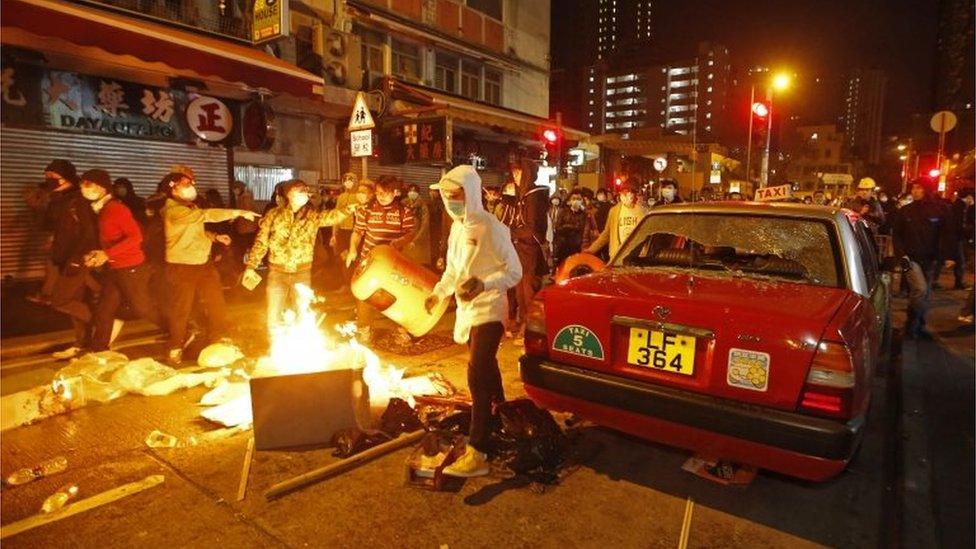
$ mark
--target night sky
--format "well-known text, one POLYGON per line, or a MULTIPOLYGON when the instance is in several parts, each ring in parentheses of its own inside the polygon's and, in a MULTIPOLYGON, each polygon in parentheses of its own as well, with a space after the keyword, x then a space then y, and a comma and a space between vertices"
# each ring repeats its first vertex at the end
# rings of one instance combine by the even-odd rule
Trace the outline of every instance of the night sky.
MULTIPOLYGON (((798 87, 791 91, 790 103, 801 113, 806 94, 816 93, 816 88, 802 85, 806 77, 821 77, 838 85, 847 71, 856 67, 884 69, 888 77, 885 113, 885 133, 903 131, 910 123, 911 113, 931 110, 936 59, 936 38, 938 23, 938 0, 821 0, 799 1, 745 0, 659 0, 653 4, 657 48, 662 59, 677 59, 691 57, 699 41, 710 40, 728 45, 737 69, 757 64, 791 69, 799 74, 798 87)), ((580 15, 559 10, 562 0, 553 0, 553 50, 573 46, 564 36, 556 36, 569 19, 580 15)), ((554 64, 559 65, 560 54, 553 51, 554 64)))

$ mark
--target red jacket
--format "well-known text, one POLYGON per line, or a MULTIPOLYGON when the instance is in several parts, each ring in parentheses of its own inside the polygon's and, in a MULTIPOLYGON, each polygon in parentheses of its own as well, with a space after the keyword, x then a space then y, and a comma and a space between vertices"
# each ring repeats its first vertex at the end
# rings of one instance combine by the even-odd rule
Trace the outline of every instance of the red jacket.
POLYGON ((137 266, 144 262, 145 256, 142 247, 143 236, 141 229, 127 206, 119 200, 111 199, 103 207, 99 214, 98 222, 99 230, 99 241, 102 249, 108 256, 111 269, 123 269, 137 266))

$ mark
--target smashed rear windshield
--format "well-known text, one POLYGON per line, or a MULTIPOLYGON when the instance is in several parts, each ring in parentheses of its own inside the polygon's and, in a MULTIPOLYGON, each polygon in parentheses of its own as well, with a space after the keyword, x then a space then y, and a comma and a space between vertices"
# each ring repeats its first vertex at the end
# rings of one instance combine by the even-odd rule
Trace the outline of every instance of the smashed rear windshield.
POLYGON ((802 283, 834 287, 841 286, 832 226, 823 221, 779 217, 724 214, 675 214, 650 215, 635 231, 613 261, 613 267, 679 268, 702 271, 722 272, 744 277, 784 279, 802 283))

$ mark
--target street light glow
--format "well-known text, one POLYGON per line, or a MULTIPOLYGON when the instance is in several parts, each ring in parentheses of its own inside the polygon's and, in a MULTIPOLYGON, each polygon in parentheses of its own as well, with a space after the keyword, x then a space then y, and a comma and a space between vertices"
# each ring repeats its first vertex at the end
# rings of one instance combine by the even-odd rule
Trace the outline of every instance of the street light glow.
POLYGON ((903 161, 907 159, 907 155, 900 155, 898 159, 903 161))
POLYGON ((769 114, 769 110, 766 104, 762 102, 755 102, 752 106, 752 110, 754 114, 761 118, 765 118, 769 114))
POLYGON ((790 85, 791 81, 790 75, 784 73, 780 73, 775 75, 772 82, 773 87, 777 90, 783 90, 787 89, 790 85))
POLYGON ((906 150, 907 146, 904 144, 898 144, 897 146, 897 150, 900 152, 906 150))

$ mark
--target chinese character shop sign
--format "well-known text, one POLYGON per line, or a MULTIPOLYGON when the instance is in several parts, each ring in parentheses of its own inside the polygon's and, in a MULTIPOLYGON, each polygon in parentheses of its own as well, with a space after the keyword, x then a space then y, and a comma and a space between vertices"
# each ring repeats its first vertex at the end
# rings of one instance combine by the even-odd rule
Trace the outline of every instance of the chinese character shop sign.
POLYGON ((419 119, 402 122, 384 128, 381 134, 381 163, 390 164, 440 164, 447 163, 450 156, 450 141, 446 116, 429 119, 419 119))
POLYGON ((190 102, 186 108, 186 117, 187 123, 194 134, 205 141, 214 142, 222 141, 229 135, 233 127, 233 119, 230 109, 221 101, 213 97, 200 96, 190 102))
POLYGON ((350 140, 351 156, 356 158, 361 157, 367 157, 372 155, 372 130, 366 130, 350 131, 350 140))

